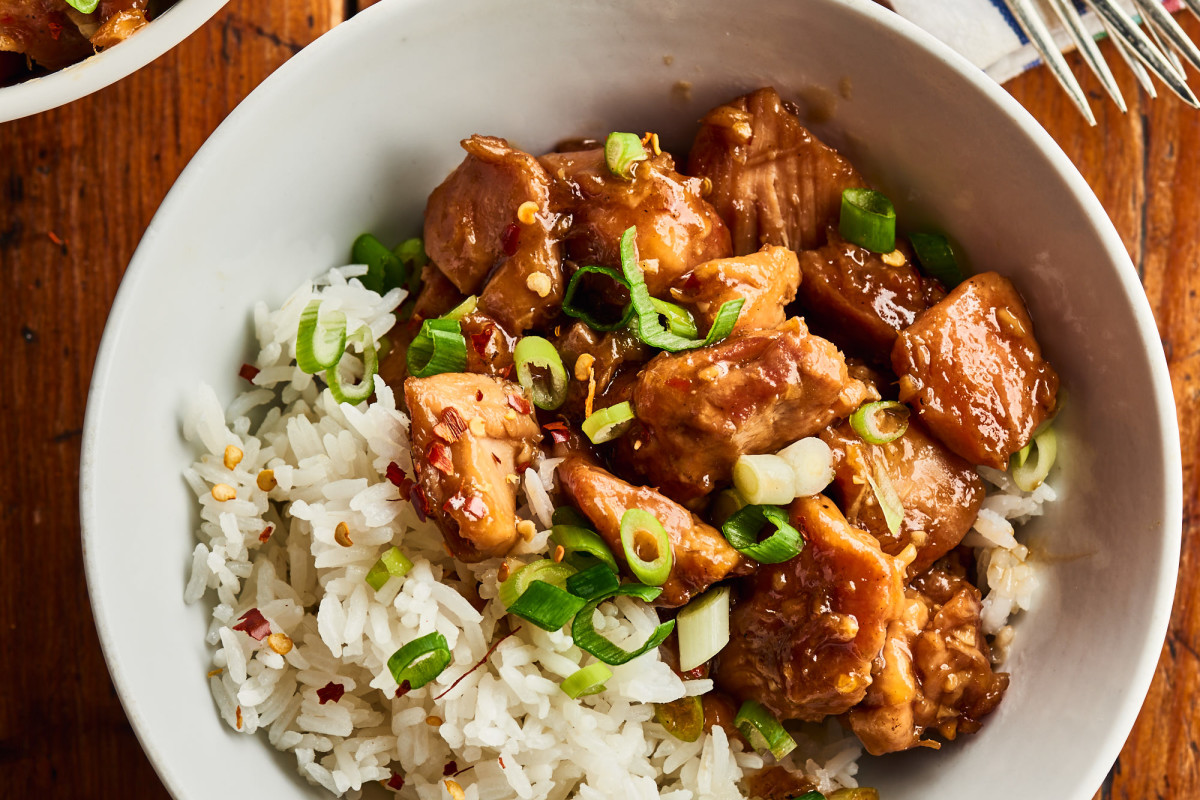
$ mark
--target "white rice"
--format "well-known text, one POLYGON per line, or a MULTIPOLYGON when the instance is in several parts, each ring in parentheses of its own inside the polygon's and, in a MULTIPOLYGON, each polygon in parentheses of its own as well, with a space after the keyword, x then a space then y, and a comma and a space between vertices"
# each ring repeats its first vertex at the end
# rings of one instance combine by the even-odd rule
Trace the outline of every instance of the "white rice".
MULTIPOLYGON (((653 651, 614 669, 605 692, 573 701, 558 687, 564 678, 593 660, 563 632, 548 633, 528 624, 499 642, 509 623, 496 595, 499 559, 468 565, 450 560, 434 522, 422 522, 385 473, 394 462, 412 478, 407 419, 389 386, 376 377, 376 403, 344 406, 294 365, 295 335, 301 310, 314 297, 346 314, 349 332, 367 326, 377 339, 391 328, 402 289, 381 298, 352 279, 365 268, 348 266, 301 286, 277 311, 258 303, 253 316, 260 350, 252 387, 223 410, 211 387, 200 385, 184 420, 184 434, 203 454, 184 474, 201 505, 201 523, 184 594, 188 603, 216 596, 207 641, 215 648, 209 681, 218 712, 231 728, 250 735, 263 728, 272 746, 294 754, 300 775, 339 796, 359 797, 364 786, 403 775, 402 798, 446 798, 444 768, 471 768, 453 777, 470 800, 491 798, 729 800, 740 798, 742 773, 763 767, 763 758, 728 739, 719 726, 696 742, 684 743, 653 723, 654 704, 709 691, 710 681, 682 682, 653 651), (400 697, 386 660, 403 645, 434 630, 445 636, 454 659, 431 684, 400 697), (397 544, 414 563, 412 571, 374 591, 364 577, 384 550, 397 544), (295 644, 283 655, 234 627, 252 608, 295 644), (339 700, 321 703, 317 692, 333 682, 345 690, 339 700), (211 493, 218 482, 235 488, 237 498, 219 503, 211 493), (242 450, 242 460, 229 470, 222 463, 228 444, 242 450), (277 486, 268 493, 256 484, 261 470, 273 470, 277 486), (344 521, 352 534, 349 548, 335 542, 334 531, 344 521)), ((1028 607, 1034 572, 1008 521, 1038 514, 1053 489, 1022 495, 1003 475, 984 474, 996 487, 972 533, 989 589, 984 605, 985 630, 1004 635, 1009 614, 1028 607)), ((818 737, 803 741, 785 763, 809 775, 823 792, 854 785, 861 747, 832 721, 818 737)), ((519 549, 531 561, 546 549, 556 460, 549 458, 525 471, 521 515, 535 522, 539 532, 519 549)), ((596 627, 617 642, 642 640, 659 620, 653 610, 623 598, 598 610, 596 627)))

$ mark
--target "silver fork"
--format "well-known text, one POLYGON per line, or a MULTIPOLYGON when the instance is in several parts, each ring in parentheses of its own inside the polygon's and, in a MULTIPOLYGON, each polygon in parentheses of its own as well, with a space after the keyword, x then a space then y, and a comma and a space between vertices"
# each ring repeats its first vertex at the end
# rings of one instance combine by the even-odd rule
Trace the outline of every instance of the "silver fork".
MULTIPOLYGON (((1200 102, 1187 84, 1183 66, 1175 52, 1200 70, 1200 51, 1176 22, 1162 7, 1160 0, 1132 0, 1139 14, 1147 24, 1148 36, 1114 0, 1082 0, 1096 14, 1120 53, 1152 96, 1156 94, 1149 78, 1151 73, 1172 91, 1192 107, 1200 108, 1200 102)), ((1011 12, 1073 102, 1092 126, 1096 121, 1085 94, 1056 44, 1037 0, 1004 0, 1011 12)), ((1111 71, 1081 19, 1072 0, 1047 0, 1069 37, 1120 110, 1125 113, 1127 107, 1111 71)), ((1190 10, 1200 16, 1200 0, 1185 0, 1190 10)))

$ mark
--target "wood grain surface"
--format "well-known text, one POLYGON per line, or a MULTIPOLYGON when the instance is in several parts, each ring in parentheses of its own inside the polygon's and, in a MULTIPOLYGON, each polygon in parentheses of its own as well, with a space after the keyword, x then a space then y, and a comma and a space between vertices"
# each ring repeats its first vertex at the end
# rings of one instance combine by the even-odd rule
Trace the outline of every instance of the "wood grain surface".
MULTIPOLYGON (((67 107, 0 126, 0 386, 4 387, 0 432, 0 798, 168 798, 128 724, 108 678, 88 604, 81 559, 77 501, 78 461, 87 387, 109 305, 134 248, 167 190, 201 143, 247 93, 293 54, 354 11, 354 0, 236 0, 172 52, 124 81, 67 107)), ((1131 111, 1120 116, 1094 80, 1084 79, 1101 124, 1089 129, 1043 68, 1019 77, 1006 87, 1046 127, 1081 171, 1113 219, 1142 277, 1168 357, 1181 424, 1185 488, 1184 547, 1175 611, 1152 688, 1133 732, 1097 798, 1200 798, 1200 717, 1194 708, 1200 687, 1200 578, 1196 571, 1197 456, 1200 452, 1200 269, 1200 115, 1170 96, 1150 101, 1121 66, 1116 70, 1131 111)), ((1200 23, 1180 18, 1194 39, 1200 40, 1200 23)), ((1102 49, 1114 65, 1120 63, 1107 44, 1102 49)))

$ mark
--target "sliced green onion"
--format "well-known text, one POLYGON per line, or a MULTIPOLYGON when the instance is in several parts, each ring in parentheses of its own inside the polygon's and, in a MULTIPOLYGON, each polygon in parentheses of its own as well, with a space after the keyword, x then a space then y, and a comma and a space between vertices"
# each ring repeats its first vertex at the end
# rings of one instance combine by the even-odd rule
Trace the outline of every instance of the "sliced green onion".
POLYGON ((725 489, 717 494, 709 510, 709 517, 714 525, 719 527, 737 511, 747 505, 746 500, 734 489, 725 489))
POLYGON ((1012 465, 1011 474, 1014 481, 1023 492, 1035 491, 1045 480, 1054 464, 1057 454, 1057 435, 1052 427, 1048 427, 1035 435, 1030 445, 1025 459, 1012 465), (1033 456, 1030 461, 1029 456, 1033 456))
POLYGON ((628 283, 620 273, 613 268, 589 265, 580 267, 571 277, 566 286, 562 303, 562 311, 567 315, 581 320, 592 329, 602 332, 609 332, 625 327, 634 314, 632 304, 627 303, 623 309, 619 319, 611 323, 602 323, 589 312, 574 305, 574 297, 580 281, 588 274, 596 274, 605 275, 628 291, 628 283))
POLYGON ((622 516, 620 524, 620 537, 625 557, 630 570, 642 583, 652 586, 661 586, 669 577, 673 564, 673 551, 667 533, 660 521, 652 514, 641 509, 628 509, 622 516), (653 547, 653 558, 648 559, 642 558, 642 551, 647 546, 646 537, 639 534, 647 534, 653 547))
POLYGON ((948 289, 953 288, 963 281, 964 277, 947 237, 937 234, 913 233, 908 237, 917 259, 926 273, 940 281, 948 289))
MULTIPOLYGON (((551 540, 563 547, 565 552, 563 561, 580 570, 585 570, 597 564, 602 564, 615 573, 619 571, 617 563, 611 551, 604 540, 596 533, 579 525, 555 523, 551 530, 551 540)), ((591 524, 583 518, 582 525, 591 524)))
POLYGON ((369 586, 376 591, 380 590, 391 577, 404 577, 413 567, 412 562, 402 553, 398 547, 394 546, 384 552, 368 572, 365 579, 369 586))
POLYGON ((889 253, 895 250, 895 237, 896 219, 895 210, 890 200, 879 192, 862 187, 843 190, 839 228, 839 232, 845 240, 877 253, 889 253))
POLYGON ((795 476, 794 492, 796 497, 808 497, 821 493, 832 481, 835 474, 832 449, 818 437, 807 437, 791 444, 776 454, 790 465, 795 476))
POLYGON ((95 11, 99 4, 99 0, 66 0, 67 4, 78 11, 84 14, 90 14, 95 11))
POLYGON ((521 338, 518 342, 513 353, 518 381, 522 387, 531 393, 534 404, 539 408, 549 410, 557 409, 567 399, 568 377, 559 354, 552 344, 544 338, 532 335, 521 338), (548 372, 548 381, 534 374, 534 368, 548 372))
POLYGON ((726 586, 712 588, 704 594, 688 603, 677 615, 680 671, 686 672, 697 668, 717 655, 729 641, 730 588, 726 586))
POLYGON ((461 321, 463 317, 475 311, 478 303, 478 297, 472 294, 448 312, 442 315, 442 319, 454 320, 461 321))
POLYGON ((703 731, 704 713, 702 699, 698 696, 686 696, 670 702, 655 704, 655 719, 668 733, 684 742, 696 742, 703 731))
POLYGON ((623 664, 657 647, 669 636, 675 625, 674 619, 660 624, 642 646, 632 651, 626 651, 594 630, 593 614, 601 603, 617 595, 635 596, 648 602, 661 594, 661 588, 632 585, 626 585, 618 588, 608 595, 591 599, 577 614, 572 625, 572 635, 576 645, 609 665, 623 664))
POLYGON ((604 663, 595 663, 578 670, 565 679, 560 687, 564 693, 573 699, 598 693, 604 691, 606 681, 612 677, 612 671, 604 663))
POLYGON ((512 573, 499 587, 499 598, 506 607, 511 608, 534 581, 539 580, 565 590, 566 580, 577 571, 568 564, 556 563, 548 559, 543 559, 526 565, 512 573))
POLYGON ((648 345, 671 352, 676 352, 711 345, 728 337, 735 325, 745 300, 741 298, 725 302, 720 308, 711 328, 704 339, 688 338, 673 333, 664 327, 659 319, 659 311, 655 308, 639 264, 635 238, 637 229, 631 226, 623 233, 620 246, 622 270, 629 287, 632 307, 638 319, 632 328, 641 341, 648 345))
POLYGON ((351 262, 355 264, 365 264, 368 268, 368 273, 358 278, 364 287, 382 295, 390 288, 388 278, 403 274, 403 264, 399 258, 373 235, 365 232, 354 241, 351 252, 351 262))
POLYGON ((423 246, 423 239, 416 237, 406 240, 396 247, 393 251, 397 258, 404 262, 413 264, 418 269, 423 267, 430 261, 423 246))
POLYGON ((678 305, 656 298, 651 297, 651 304, 657 312, 666 318, 668 330, 675 335, 691 339, 695 339, 698 335, 698 330, 694 319, 688 310, 678 305))
POLYGON ((649 155, 641 141, 640 137, 632 133, 613 132, 608 135, 605 145, 605 160, 608 168, 612 174, 625 180, 632 180, 632 168, 635 163, 648 159, 649 155))
POLYGON ((423 323, 417 336, 410 345, 406 355, 409 375, 421 378, 443 373, 462 372, 466 366, 466 344, 459 321, 446 319, 426 319, 423 323))
POLYGON ((787 461, 776 455, 764 454, 762 455, 740 455, 735 463, 733 471, 733 483, 737 491, 751 504, 765 504, 780 505, 790 503, 795 497, 796 475, 787 461))
POLYGON ((387 665, 397 685, 403 688, 407 684, 410 689, 418 689, 437 677, 450 663, 452 658, 447 642, 441 633, 433 632, 412 641, 397 650, 388 660, 387 665))
POLYGON ((620 584, 617 574, 605 564, 597 563, 592 566, 568 578, 566 582, 567 591, 585 600, 589 600, 608 593, 616 589, 620 584))
POLYGON ((863 404, 851 415, 850 422, 853 429, 864 441, 876 445, 887 444, 901 437, 908 429, 909 408, 905 404, 895 401, 881 401, 863 404))
MULTIPOLYGON (((837 789, 824 800, 879 800, 879 794, 876 789, 868 787, 847 788, 837 789)), ((815 794, 811 792, 808 794, 815 794)))
POLYGON ((796 747, 796 742, 775 717, 761 704, 753 700, 743 703, 734 720, 736 726, 756 751, 769 750, 776 759, 781 759, 796 747))
POLYGON ((354 385, 346 385, 342 383, 337 365, 329 368, 324 373, 330 392, 338 403, 350 403, 356 405, 368 399, 374 392, 374 377, 378 371, 378 357, 373 338, 368 329, 362 328, 366 335, 358 338, 362 341, 364 370, 360 381, 354 385))
POLYGON ((872 459, 872 473, 865 476, 867 481, 874 493, 885 518, 888 529, 893 536, 898 535, 905 513, 901 500, 889 476, 886 471, 877 460, 872 459))
POLYGON ((557 631, 573 618, 585 604, 586 600, 542 580, 531 581, 515 602, 507 607, 507 612, 516 615, 548 631, 557 631))
POLYGON ((301 370, 309 374, 315 374, 338 364, 345 350, 347 338, 345 316, 341 311, 329 312, 322 321, 319 312, 321 301, 314 299, 307 304, 300 317, 297 335, 296 348, 297 364, 301 370))
POLYGON ((624 433, 634 416, 631 404, 627 401, 596 411, 582 423, 582 430, 594 444, 601 444, 617 438, 624 433))
POLYGON ((798 530, 789 523, 787 514, 784 509, 771 505, 748 505, 731 516, 721 528, 722 533, 732 546, 741 553, 761 563, 780 563, 795 557, 803 548, 803 540, 798 530), (765 539, 758 541, 759 532, 768 522, 774 527, 775 531, 765 539))
POLYGON ((555 508, 552 514, 552 525, 564 525, 585 528, 591 524, 589 520, 579 511, 571 506, 564 505, 555 508))
POLYGON ((794 800, 828 800, 821 792, 815 790, 811 790, 793 799, 794 800))
POLYGON ((393 275, 387 275, 387 287, 402 286, 407 289, 408 296, 399 311, 400 320, 406 321, 411 318, 416 302, 417 295, 421 285, 421 270, 429 261, 420 238, 410 238, 399 245, 392 251, 401 263, 402 270, 393 275))

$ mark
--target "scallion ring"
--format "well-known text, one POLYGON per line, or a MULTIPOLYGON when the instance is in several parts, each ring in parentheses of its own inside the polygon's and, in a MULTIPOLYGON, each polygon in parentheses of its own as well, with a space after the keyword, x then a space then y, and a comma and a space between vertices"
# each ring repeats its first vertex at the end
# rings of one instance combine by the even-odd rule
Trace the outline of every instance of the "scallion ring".
POLYGON ((624 433, 630 423, 634 418, 632 407, 628 400, 624 402, 596 411, 583 422, 581 426, 582 430, 594 444, 601 444, 617 438, 624 433))
POLYGON ((898 534, 904 519, 905 513, 901 500, 888 474, 878 460, 872 458, 872 470, 865 477, 875 495, 890 533, 894 536, 898 534))
POLYGON ((785 510, 774 505, 748 505, 733 514, 721 528, 722 533, 732 546, 741 553, 761 563, 780 563, 795 557, 803 548, 803 540, 798 530, 790 524, 785 510), (769 522, 775 529, 771 535, 759 542, 758 536, 760 531, 769 522))
POLYGON ((329 368, 324 373, 330 392, 338 403, 348 403, 356 405, 367 400, 375 392, 374 378, 378 371, 378 357, 374 341, 368 328, 362 328, 363 336, 355 337, 362 342, 363 374, 358 383, 353 385, 343 384, 337 364, 329 368))
POLYGON ((871 444, 878 445, 890 443, 901 437, 907 431, 910 411, 905 404, 895 401, 880 401, 863 404, 850 417, 851 427, 863 440, 871 444))
POLYGON ((958 264, 952 248, 946 237, 939 234, 913 233, 908 236, 917 260, 926 273, 940 281, 948 289, 953 288, 963 281, 964 277, 962 270, 958 264))
POLYGON ((406 355, 409 375, 421 378, 443 373, 462 372, 466 366, 466 344, 459 321, 447 319, 427 319, 423 323, 417 336, 410 345, 406 355))
POLYGON ((746 506, 747 502, 736 489, 725 489, 717 494, 709 510, 709 517, 713 524, 719 527, 737 511, 746 506))
POLYGON ((568 377, 560 355, 549 341, 539 336, 523 336, 518 342, 513 353, 518 381, 523 388, 530 392, 534 403, 539 408, 549 410, 558 409, 566 399, 568 386, 568 377))
POLYGON ((677 615, 679 655, 679 669, 684 672, 696 669, 714 657, 728 644, 730 637, 729 619, 730 611, 730 590, 727 585, 710 589, 704 594, 688 603, 677 615))
POLYGON ((421 270, 429 261, 420 238, 412 238, 403 242, 393 250, 403 269, 395 275, 387 278, 388 286, 403 286, 409 295, 399 310, 399 318, 404 321, 409 320, 415 308, 416 298, 421 285, 421 270))
POLYGON ((655 720, 671 735, 684 742, 696 742, 703 731, 704 713, 702 699, 698 696, 686 696, 667 703, 655 703, 655 720))
POLYGON ((99 4, 99 0, 66 0, 67 4, 81 13, 86 14, 91 14, 96 10, 99 4))
POLYGON ((625 558, 630 569, 640 582, 652 586, 661 586, 669 578, 673 564, 673 550, 667 533, 661 522, 652 514, 642 509, 629 509, 623 513, 620 524, 620 537, 625 558))
MULTIPOLYGON (((619 571, 617 563, 611 551, 604 540, 596 533, 581 526, 591 524, 584 518, 581 525, 555 523, 551 530, 551 540, 564 548, 564 562, 580 570, 585 570, 596 564, 602 564, 615 573, 619 571)), ((557 509, 553 520, 560 516, 557 509)))
POLYGON ((733 483, 739 494, 752 504, 762 504, 783 505, 791 502, 795 496, 796 477, 794 471, 788 462, 779 456, 768 454, 742 454, 735 462, 733 472, 733 483))
POLYGON ((895 250, 896 215, 894 207, 887 197, 876 191, 863 188, 851 188, 843 191, 839 226, 839 231, 843 239, 873 252, 885 254, 895 250))
POLYGON ((539 579, 531 581, 513 604, 507 606, 507 611, 528 621, 547 631, 558 631, 580 611, 586 600, 546 581, 539 579))
POLYGON ((588 600, 610 593, 621 584, 616 573, 605 564, 597 563, 592 566, 569 577, 566 582, 567 591, 576 596, 588 600))
POLYGON ((606 681, 612 677, 612 671, 604 663, 594 663, 576 671, 564 680, 560 687, 564 693, 573 699, 598 693, 604 691, 606 681))
POLYGON ((796 497, 809 497, 822 492, 835 478, 834 457, 832 450, 824 441, 816 437, 807 437, 793 443, 776 454, 791 466, 795 478, 794 493, 796 497))
POLYGON ((666 318, 668 331, 673 334, 694 340, 698 335, 698 330, 694 319, 688 310, 678 305, 652 297, 651 303, 657 312, 666 318))
POLYGON ((413 567, 412 563, 395 545, 388 550, 384 552, 368 572, 365 579, 368 585, 376 591, 380 591, 391 577, 404 577, 413 567))
POLYGON ((475 311, 478 303, 478 296, 472 295, 465 299, 452 309, 446 313, 442 315, 442 319, 462 321, 461 320, 467 315, 475 311))
POLYGON ((661 593, 660 589, 629 584, 614 590, 611 594, 591 599, 577 614, 572 624, 572 635, 576 645, 609 665, 623 664, 657 647, 669 636, 675 625, 674 620, 659 624, 645 643, 640 647, 632 651, 628 651, 616 645, 600 634, 594 628, 593 615, 600 604, 614 596, 623 595, 638 597, 648 602, 654 599, 661 593))
POLYGON ((781 759, 793 750, 797 746, 795 741, 774 716, 761 704, 752 700, 743 703, 734 720, 736 726, 754 749, 760 751, 769 750, 776 759, 781 759))
POLYGON ((407 684, 408 688, 414 690, 420 688, 434 679, 450 664, 452 657, 445 638, 441 633, 433 632, 412 641, 400 648, 388 659, 387 666, 398 686, 403 687, 407 684))
POLYGON ((400 259, 377 238, 369 233, 364 233, 354 240, 351 251, 351 263, 367 265, 369 271, 358 279, 364 287, 381 295, 398 283, 388 286, 390 275, 394 281, 403 271, 403 265, 400 259))
POLYGON ((639 136, 633 133, 613 132, 608 135, 605 144, 605 163, 612 174, 624 180, 631 180, 633 176, 632 171, 633 165, 650 157, 639 136))
POLYGON ((321 300, 314 299, 307 304, 300 317, 296 343, 296 354, 297 364, 301 370, 309 374, 315 374, 337 365, 345 351, 347 338, 345 314, 339 311, 327 313, 322 320, 320 314, 321 300))
POLYGON ((622 275, 617 270, 607 267, 589 265, 580 267, 571 276, 564 291, 564 295, 561 307, 564 314, 581 320, 592 329, 602 332, 614 331, 625 327, 633 316, 633 305, 627 302, 622 310, 620 318, 610 323, 601 322, 591 313, 575 305, 574 298, 580 283, 586 275, 604 275, 627 291, 628 284, 622 275))
POLYGON ((543 559, 526 565, 512 573, 499 587, 499 598, 506 607, 512 607, 533 581, 540 580, 565 590, 566 580, 577 571, 568 564, 556 563, 548 559, 543 559))
POLYGON ((592 523, 579 511, 572 506, 565 505, 554 508, 552 515, 552 525, 564 525, 585 528, 592 523))
POLYGON ((1018 463, 1014 454, 1011 475, 1018 488, 1025 492, 1032 492, 1042 485, 1054 464, 1057 454, 1057 435, 1052 427, 1048 427, 1034 435, 1025 458, 1018 463))

